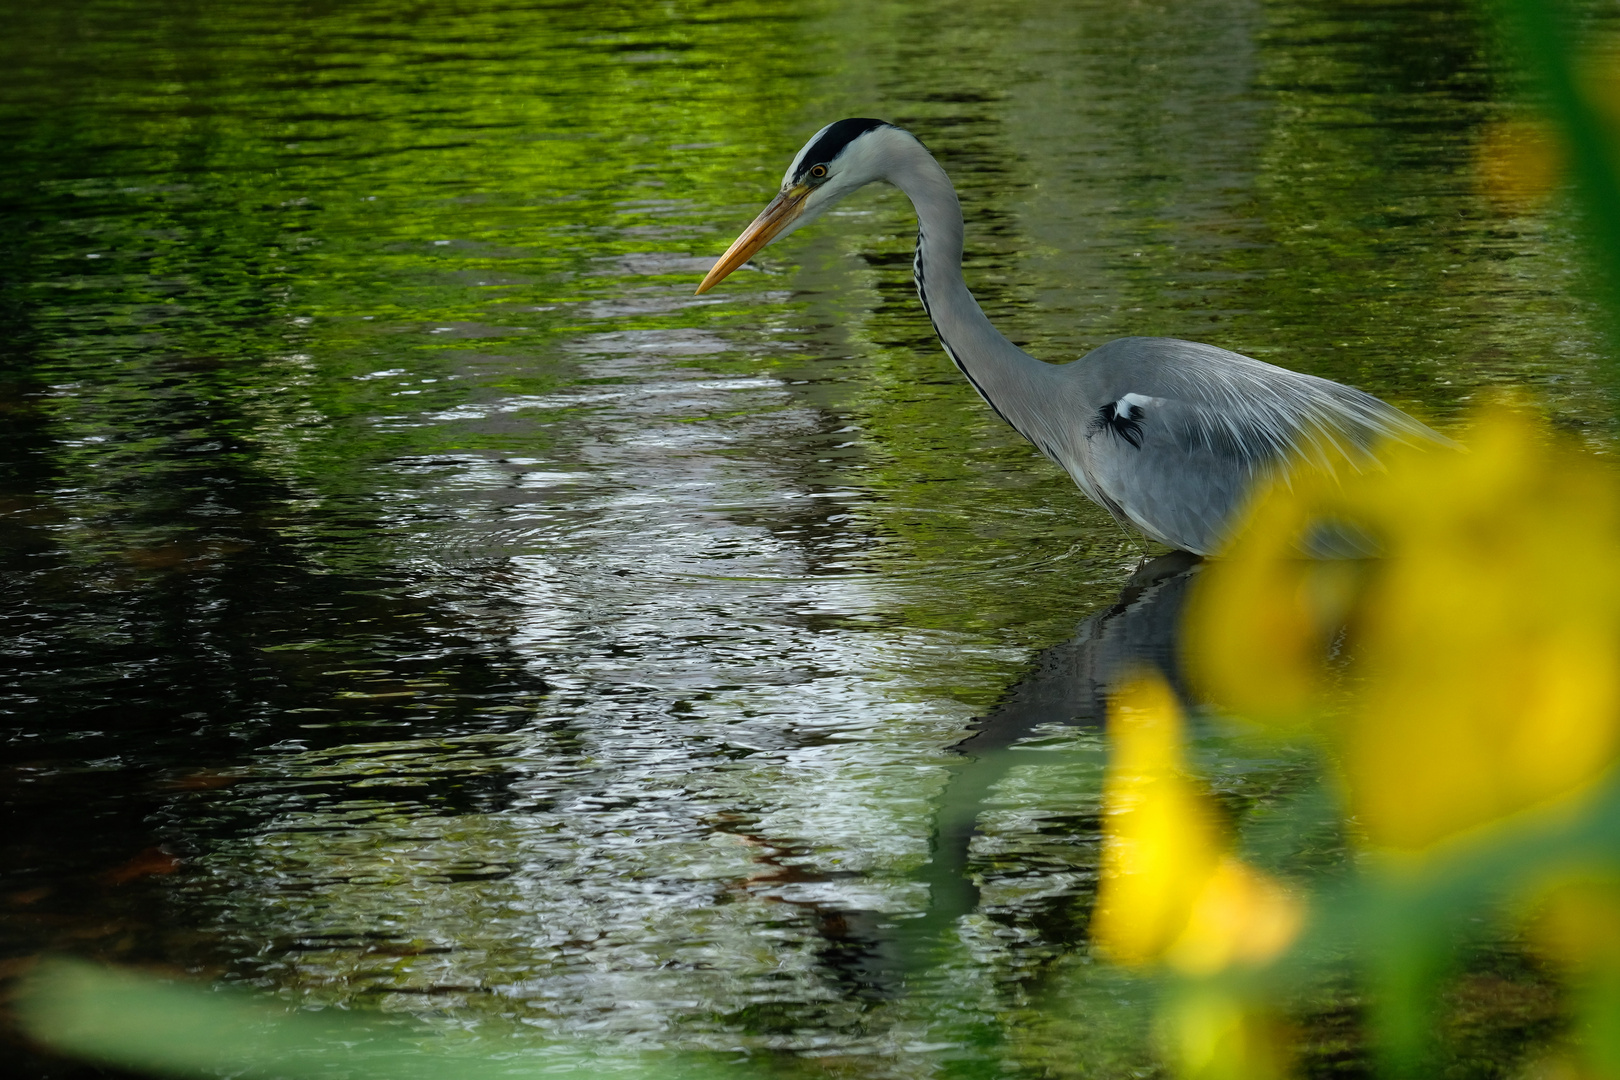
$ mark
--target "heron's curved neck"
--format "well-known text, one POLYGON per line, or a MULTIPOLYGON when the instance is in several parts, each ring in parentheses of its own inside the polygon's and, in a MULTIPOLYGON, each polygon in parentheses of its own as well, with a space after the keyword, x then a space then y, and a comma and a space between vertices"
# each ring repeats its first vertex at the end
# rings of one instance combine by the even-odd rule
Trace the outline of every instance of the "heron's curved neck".
POLYGON ((964 224, 959 201, 946 172, 920 144, 910 139, 892 157, 885 178, 905 193, 913 204, 920 223, 913 271, 919 296, 948 355, 986 401, 1011 425, 1045 450, 1036 417, 1028 413, 1025 406, 1041 399, 1037 385, 1050 375, 1051 368, 1016 347, 991 324, 968 289, 962 275, 964 224))

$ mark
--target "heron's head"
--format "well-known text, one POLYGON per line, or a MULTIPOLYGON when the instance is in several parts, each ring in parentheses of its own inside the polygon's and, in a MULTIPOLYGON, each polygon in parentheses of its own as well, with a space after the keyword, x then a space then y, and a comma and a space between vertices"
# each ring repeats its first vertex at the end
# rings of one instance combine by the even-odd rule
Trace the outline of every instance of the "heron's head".
POLYGON ((696 289, 699 295, 712 288, 761 249, 811 221, 844 196, 870 182, 883 178, 886 146, 895 137, 914 141, 912 136, 880 119, 852 118, 838 121, 821 129, 801 149, 784 176, 779 194, 732 244, 696 289))

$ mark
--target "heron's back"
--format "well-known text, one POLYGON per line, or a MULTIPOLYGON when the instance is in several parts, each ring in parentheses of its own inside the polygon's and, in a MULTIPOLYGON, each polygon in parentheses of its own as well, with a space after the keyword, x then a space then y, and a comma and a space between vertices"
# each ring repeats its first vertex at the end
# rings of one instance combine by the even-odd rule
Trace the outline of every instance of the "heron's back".
POLYGON ((1057 440, 1064 449, 1059 460, 1091 498, 1156 540, 1205 555, 1217 549, 1253 486, 1285 467, 1364 468, 1375 464, 1372 451, 1384 439, 1449 445, 1449 441, 1399 410, 1362 391, 1269 364, 1213 346, 1176 339, 1132 337, 1114 340, 1054 371, 1068 421, 1057 440))

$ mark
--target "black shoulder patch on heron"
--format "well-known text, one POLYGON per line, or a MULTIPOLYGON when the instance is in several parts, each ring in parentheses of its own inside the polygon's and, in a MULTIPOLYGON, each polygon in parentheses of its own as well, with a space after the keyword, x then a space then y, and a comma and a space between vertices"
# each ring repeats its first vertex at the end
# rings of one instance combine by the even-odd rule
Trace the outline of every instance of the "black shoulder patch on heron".
POLYGON ((814 165, 827 165, 855 139, 864 134, 879 127, 890 126, 887 121, 871 118, 848 118, 833 123, 827 129, 805 153, 794 176, 795 182, 801 181, 814 165))
POLYGON ((1119 406, 1125 402, 1110 402, 1100 407, 1090 427, 1090 433, 1094 434, 1106 429, 1139 450, 1142 445, 1142 421, 1146 415, 1140 405, 1130 404, 1127 410, 1122 411, 1119 406))

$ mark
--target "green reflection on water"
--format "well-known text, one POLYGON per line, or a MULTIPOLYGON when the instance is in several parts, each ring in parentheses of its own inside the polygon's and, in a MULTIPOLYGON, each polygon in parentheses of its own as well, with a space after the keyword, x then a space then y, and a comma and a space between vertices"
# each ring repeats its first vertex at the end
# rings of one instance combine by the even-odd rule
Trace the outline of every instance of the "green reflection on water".
MULTIPOLYGON (((52 413, 64 436, 102 439, 90 454, 62 453, 62 469, 77 473, 91 458, 112 487, 121 469, 150 470, 154 456, 139 436, 170 397, 210 414, 196 434, 241 440, 254 465, 309 497, 366 491, 366 466, 391 455, 491 444, 507 450, 547 439, 543 425, 526 424, 502 437, 417 423, 404 432, 376 422, 498 390, 534 394, 570 378, 568 358, 547 345, 579 327, 571 302, 600 292, 613 258, 668 251, 667 236, 689 243, 710 233, 693 193, 712 198, 742 168, 772 85, 791 78, 792 26, 763 4, 711 8, 704 18, 655 20, 630 7, 420 11, 403 23, 387 5, 290 12, 275 6, 151 9, 93 4, 33 15, 25 31, 8 36, 8 133, 20 167, 8 177, 28 204, 11 301, 42 378, 84 383, 52 413), (722 77, 738 48, 762 64, 722 77), (403 368, 400 378, 364 379, 370 371, 403 368)), ((620 320, 631 328, 691 325, 692 318, 620 320)))

